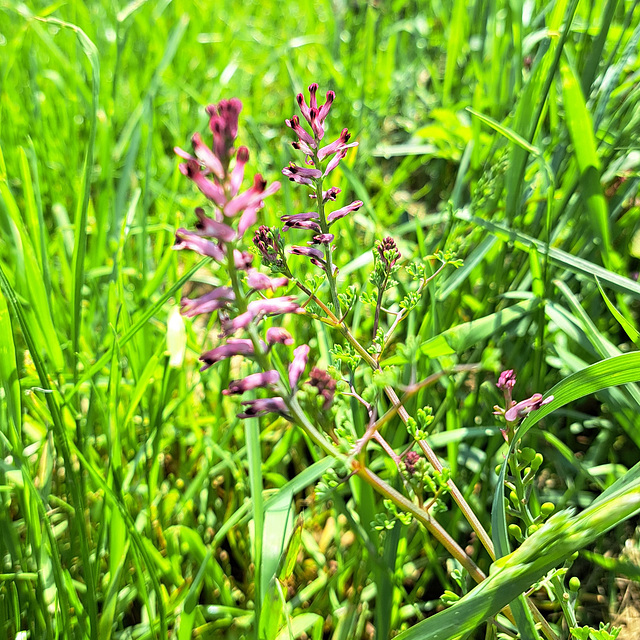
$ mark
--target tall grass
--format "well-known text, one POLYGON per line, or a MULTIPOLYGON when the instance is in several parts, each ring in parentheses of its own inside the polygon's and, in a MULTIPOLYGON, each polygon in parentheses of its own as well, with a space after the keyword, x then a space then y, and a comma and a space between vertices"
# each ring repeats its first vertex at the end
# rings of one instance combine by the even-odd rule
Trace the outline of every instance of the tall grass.
MULTIPOLYGON (((63 3, 0 3, 0 601, 1 638, 287 638, 450 637, 468 631, 484 638, 487 617, 512 630, 497 593, 525 590, 583 546, 591 545, 571 570, 582 579, 585 604, 604 588, 610 601, 579 612, 594 627, 616 609, 615 574, 633 573, 620 553, 625 540, 638 545, 633 525, 620 523, 636 510, 640 391, 636 350, 638 299, 640 6, 631 0, 315 2, 131 2, 71 2, 63 3), (431 442, 497 546, 500 572, 478 588, 457 579, 455 563, 419 523, 395 521, 383 534, 374 524, 390 515, 370 485, 355 477, 336 485, 327 474, 335 463, 283 419, 239 422, 235 403, 220 393, 237 374, 228 363, 199 374, 196 358, 217 330, 212 323, 184 321, 186 357, 172 364, 167 342, 182 326, 167 323, 181 296, 215 281, 196 259, 171 251, 175 231, 201 202, 179 172, 172 149, 206 127, 203 105, 234 95, 242 100, 241 138, 253 151, 251 168, 275 179, 291 157, 283 120, 294 114, 295 94, 312 81, 337 92, 331 120, 349 127, 361 144, 342 171, 345 203, 351 195, 366 203, 337 238, 341 283, 365 284, 374 240, 391 233, 405 257, 427 255, 442 247, 463 257, 465 266, 436 281, 382 364, 398 368, 398 385, 408 385, 460 363, 482 363, 472 371, 445 376, 407 401, 409 411, 431 404, 435 417, 431 442), (560 388, 541 429, 527 432, 524 443, 545 455, 535 499, 579 512, 557 516, 548 538, 531 536, 529 550, 552 539, 553 563, 528 565, 527 547, 511 553, 497 467, 506 451, 492 407, 499 399, 493 384, 503 368, 517 369, 521 394, 560 388), (430 622, 444 591, 469 596, 430 622)), ((487 574, 491 563, 453 502, 438 521, 487 574)), ((288 326, 328 365, 336 336, 319 324, 288 326)), ((265 225, 306 205, 288 182, 260 214, 265 225)), ((384 427, 385 438, 399 451, 409 439, 397 416, 384 427)), ((381 455, 370 453, 370 469, 395 487, 401 483, 381 455)), ((373 318, 356 302, 353 329, 370 330, 373 318)), ((563 637, 557 601, 546 616, 563 637)), ((370 373, 358 372, 358 385, 373 385, 370 373)), ((365 426, 355 410, 354 431, 361 434, 365 426)))

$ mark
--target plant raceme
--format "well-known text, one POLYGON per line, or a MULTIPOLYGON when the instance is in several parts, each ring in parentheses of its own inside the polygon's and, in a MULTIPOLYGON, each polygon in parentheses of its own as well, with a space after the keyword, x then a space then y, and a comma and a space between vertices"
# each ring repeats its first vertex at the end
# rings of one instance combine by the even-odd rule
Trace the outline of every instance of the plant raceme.
MULTIPOLYGON (((328 90, 323 104, 317 103, 318 84, 309 86, 309 104, 301 93, 296 97, 304 121, 295 115, 285 121, 297 138, 290 144, 304 156, 305 167, 291 161, 281 174, 307 190, 312 204, 309 211, 281 216, 282 228, 261 225, 254 231, 252 252, 244 241, 248 230, 258 224, 258 216, 266 198, 279 191, 280 182, 268 183, 261 175, 255 175, 249 188, 241 190, 250 150, 242 146, 235 148, 241 104, 238 99, 224 100, 207 108, 213 141, 210 148, 198 133, 192 136, 193 152, 174 149, 183 160, 179 170, 193 182, 209 202, 209 212, 197 207, 194 229, 177 229, 174 249, 191 250, 212 259, 220 284, 200 297, 181 300, 181 312, 188 317, 218 312, 221 342, 201 355, 202 371, 236 355, 254 361, 257 371, 230 382, 223 395, 262 392, 265 396, 243 401, 238 417, 244 419, 276 413, 302 428, 314 443, 381 494, 390 519, 380 514, 377 530, 389 529, 393 519, 417 518, 478 583, 486 577, 471 558, 444 529, 435 518, 445 496, 450 495, 493 560, 493 542, 426 439, 433 419, 429 406, 418 410, 415 418, 409 415, 403 403, 425 386, 435 383, 442 372, 403 390, 402 400, 379 362, 396 329, 419 303, 426 286, 448 265, 457 267, 462 263, 447 253, 438 252, 421 260, 404 262, 395 240, 386 236, 373 249, 373 270, 369 277, 375 296, 349 288, 340 293, 338 285, 339 271, 333 258, 339 222, 364 206, 360 199, 336 207, 341 189, 325 183, 356 143, 346 127, 335 140, 323 145, 328 117, 336 94, 328 90), (286 314, 303 315, 325 323, 336 332, 336 344, 332 350, 334 365, 327 371, 313 366, 306 384, 301 384, 309 359, 313 357, 309 344, 297 344, 287 359, 281 356, 296 344, 290 332, 272 321, 286 314), (330 423, 337 391, 368 416, 366 430, 357 437, 330 423), (403 479, 405 493, 399 492, 367 467, 366 453, 369 443, 376 443, 391 457, 403 479), (368 344, 354 334, 346 320, 357 297, 372 310, 373 328, 368 344), (397 415, 406 426, 411 443, 397 454, 380 434, 380 428, 397 415), (409 277, 406 296, 389 309, 381 305, 386 292, 398 284, 393 278, 402 266, 409 277), (377 391, 366 400, 355 387, 356 371, 363 363, 377 378, 377 391), (288 255, 303 256, 319 273, 312 285, 293 274, 288 262, 288 255), (309 233, 307 243, 287 247, 284 238, 292 230, 309 233), (378 396, 385 394, 392 408, 378 417, 378 396), (269 274, 263 273, 253 265, 256 253, 269 274), (328 290, 328 301, 320 296, 323 282, 328 290)), ((510 399, 515 377, 509 370, 501 375, 498 387, 504 391, 506 407, 500 410, 508 425, 505 438, 513 438, 520 418, 546 403, 540 394, 518 404, 510 399)))

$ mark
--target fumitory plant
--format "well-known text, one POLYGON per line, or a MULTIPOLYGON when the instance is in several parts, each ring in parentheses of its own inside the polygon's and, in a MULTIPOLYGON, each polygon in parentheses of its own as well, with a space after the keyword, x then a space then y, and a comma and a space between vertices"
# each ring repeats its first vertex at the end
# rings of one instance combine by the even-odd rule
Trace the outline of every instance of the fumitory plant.
MULTIPOLYGON (((405 405, 446 373, 438 371, 425 380, 402 386, 393 367, 385 365, 383 356, 392 349, 408 349, 393 342, 397 329, 420 303, 425 290, 448 267, 456 268, 462 263, 447 251, 439 251, 423 259, 408 260, 393 237, 381 238, 373 248, 373 265, 367 284, 359 288, 342 279, 335 251, 344 223, 365 204, 360 200, 339 203, 341 190, 335 183, 336 170, 357 144, 346 127, 330 142, 324 142, 335 93, 328 90, 321 105, 316 84, 310 84, 308 102, 302 92, 296 96, 301 115, 284 120, 295 136, 291 144, 301 159, 282 168, 282 174, 304 191, 309 204, 301 212, 281 216, 281 226, 261 225, 260 210, 281 185, 255 174, 249 187, 242 190, 250 151, 245 146, 235 147, 241 103, 236 98, 207 107, 213 142, 209 147, 198 133, 192 136, 193 153, 175 148, 181 158, 180 171, 194 183, 209 203, 196 209, 193 229, 178 228, 174 249, 194 251, 209 258, 218 284, 202 296, 181 301, 184 316, 217 313, 217 329, 201 356, 202 372, 236 355, 252 363, 252 372, 231 381, 222 394, 244 396, 237 408, 238 419, 276 415, 303 430, 312 445, 333 458, 332 469, 322 480, 316 494, 328 500, 348 486, 348 478, 356 476, 376 490, 385 500, 371 527, 382 533, 393 529, 397 520, 406 524, 417 519, 456 561, 461 586, 467 577, 479 584, 451 608, 480 597, 487 600, 464 624, 477 624, 503 610, 508 619, 536 634, 539 627, 549 640, 558 638, 532 602, 511 601, 562 561, 568 547, 561 544, 562 521, 555 516, 543 527, 554 505, 532 503, 533 480, 542 460, 536 452, 520 446, 519 426, 526 416, 550 404, 554 397, 538 394, 518 403, 511 398, 516 376, 510 369, 501 375, 497 387, 504 392, 505 406, 495 411, 506 420, 503 435, 510 448, 500 490, 510 491, 508 514, 514 521, 508 530, 524 551, 516 558, 534 553, 543 531, 555 564, 538 563, 518 582, 519 590, 505 589, 507 571, 489 577, 438 521, 438 512, 455 503, 491 561, 497 558, 493 540, 427 439, 435 418, 430 406, 419 408, 411 416, 405 405), (319 354, 281 324, 287 314, 306 324, 311 320, 325 324, 333 340, 329 361, 320 366, 319 354), (407 437, 402 448, 394 447, 382 436, 382 428, 397 417, 405 425, 407 437), (378 445, 396 470, 376 474, 370 463, 378 445), (355 328, 349 323, 356 302, 365 309, 372 321, 355 328), (309 261, 310 269, 299 268, 299 256, 309 261)), ((264 636, 281 627, 281 619, 260 618, 260 609, 267 593, 256 593, 256 622, 264 636)), ((550 578, 559 599, 565 592, 558 572, 550 578)), ((503 544, 501 566, 511 567, 503 544)), ((575 626, 573 610, 567 605, 565 613, 575 626)), ((445 602, 455 602, 456 595, 448 592, 445 602)))

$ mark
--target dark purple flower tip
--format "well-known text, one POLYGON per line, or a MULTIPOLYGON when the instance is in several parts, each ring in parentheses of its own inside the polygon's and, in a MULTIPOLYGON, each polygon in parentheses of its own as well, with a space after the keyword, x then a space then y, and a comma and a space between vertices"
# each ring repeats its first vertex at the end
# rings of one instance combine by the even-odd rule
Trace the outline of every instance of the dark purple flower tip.
POLYGON ((268 264, 278 265, 282 263, 282 259, 280 256, 280 249, 278 244, 280 239, 279 230, 275 227, 272 229, 263 224, 255 233, 253 239, 253 243, 259 251, 264 262, 268 264))
MULTIPOLYGON (((221 345, 213 349, 202 354, 199 359, 206 364, 201 367, 200 371, 204 371, 217 362, 231 357, 237 355, 250 356, 254 354, 254 349, 253 342, 248 339, 229 339, 226 344, 221 345)), ((266 351, 266 346, 262 342, 261 348, 266 351)))
POLYGON ((319 224, 313 221, 307 220, 299 220, 291 219, 285 223, 283 227, 283 231, 285 232, 292 228, 306 230, 310 230, 318 233, 322 230, 319 224))
POLYGON ((514 405, 505 412, 504 417, 507 422, 515 422, 518 418, 523 417, 545 405, 551 402, 555 398, 551 395, 543 400, 542 394, 536 392, 533 396, 514 405))
POLYGON ((244 419, 254 417, 258 417, 270 413, 277 413, 288 418, 286 405, 283 399, 279 397, 274 397, 272 398, 267 398, 245 401, 240 403, 246 407, 244 412, 237 415, 238 418, 244 419))
POLYGON ((283 328, 279 327, 272 327, 267 330, 266 335, 267 344, 272 345, 277 344, 292 345, 294 342, 293 338, 289 332, 283 328))
POLYGON ((409 475, 413 475, 415 472, 417 463, 420 459, 420 455, 416 452, 410 450, 404 458, 404 463, 406 468, 409 475))
POLYGON ((376 246, 381 262, 385 265, 387 270, 392 268, 401 256, 401 255, 394 240, 390 237, 386 237, 376 246))
POLYGON ((193 317, 196 315, 206 313, 225 308, 227 304, 235 299, 235 295, 233 291, 230 287, 217 287, 208 293, 200 297, 192 299, 184 298, 181 301, 181 313, 187 317, 193 317))
POLYGON ((277 384, 279 377, 279 373, 275 370, 268 370, 270 371, 256 373, 249 375, 242 379, 231 381, 228 388, 221 392, 225 395, 240 394, 253 389, 267 387, 267 386, 277 384))
POLYGON ((287 285, 289 281, 287 277, 271 278, 255 269, 251 269, 248 274, 247 280, 247 284, 251 289, 258 290, 262 290, 271 289, 273 292, 277 288, 283 287, 287 285))
POLYGON ((334 379, 324 370, 314 367, 310 372, 309 384, 317 389, 320 396, 324 397, 324 402, 322 406, 322 411, 327 411, 331 406, 334 398, 336 387, 336 380, 334 379))
POLYGON ((309 155, 313 153, 311 150, 317 148, 317 143, 313 138, 300 124, 299 117, 295 115, 289 120, 285 120, 285 124, 291 128, 298 137, 302 146, 309 150, 308 153, 309 155))
POLYGON ((313 237, 311 244, 328 244, 332 242, 335 238, 334 234, 329 233, 325 234, 319 234, 313 237))
POLYGON ((353 202, 346 206, 332 212, 327 216, 327 222, 331 225, 336 221, 344 217, 350 213, 359 209, 363 206, 363 202, 358 200, 353 202))
POLYGON ((222 248, 217 244, 203 238, 199 235, 182 228, 176 230, 175 239, 175 243, 172 249, 179 250, 187 249, 192 250, 204 256, 210 257, 219 262, 225 260, 225 254, 222 248))
POLYGON ((293 351, 294 358, 288 368, 290 387, 291 385, 292 391, 296 386, 298 381, 303 372, 306 367, 310 348, 308 345, 301 345, 293 351))
POLYGON ((516 375, 514 370, 505 370, 500 374, 498 382, 496 385, 498 389, 503 390, 512 390, 516 383, 516 375))

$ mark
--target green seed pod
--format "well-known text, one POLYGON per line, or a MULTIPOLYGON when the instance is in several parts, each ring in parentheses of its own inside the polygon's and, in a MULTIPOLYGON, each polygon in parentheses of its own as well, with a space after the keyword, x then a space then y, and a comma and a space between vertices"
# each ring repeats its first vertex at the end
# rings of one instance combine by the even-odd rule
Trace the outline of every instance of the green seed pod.
POLYGON ((534 533, 538 530, 540 526, 536 524, 533 524, 529 526, 527 530, 528 535, 532 535, 534 533))
POLYGON ((516 540, 521 541, 523 540, 523 537, 522 532, 520 528, 517 524, 511 524, 508 526, 508 530, 509 534, 513 536, 516 540))
POLYGON ((578 591, 581 585, 580 579, 574 576, 569 581, 569 586, 570 590, 574 593, 578 591))
POLYGON ((524 463, 530 463, 534 459, 537 454, 534 449, 528 447, 524 447, 520 452, 518 456, 519 460, 524 463))
POLYGON ((519 507, 519 502, 517 494, 515 491, 511 491, 509 495, 509 497, 512 503, 517 507, 519 507))
POLYGON ((539 469, 542 464, 544 459, 541 453, 536 453, 532 461, 531 462, 531 469, 535 472, 539 469))
POLYGON ((541 513, 544 517, 547 517, 554 512, 555 508, 554 504, 550 502, 546 502, 541 505, 540 509, 541 513))

